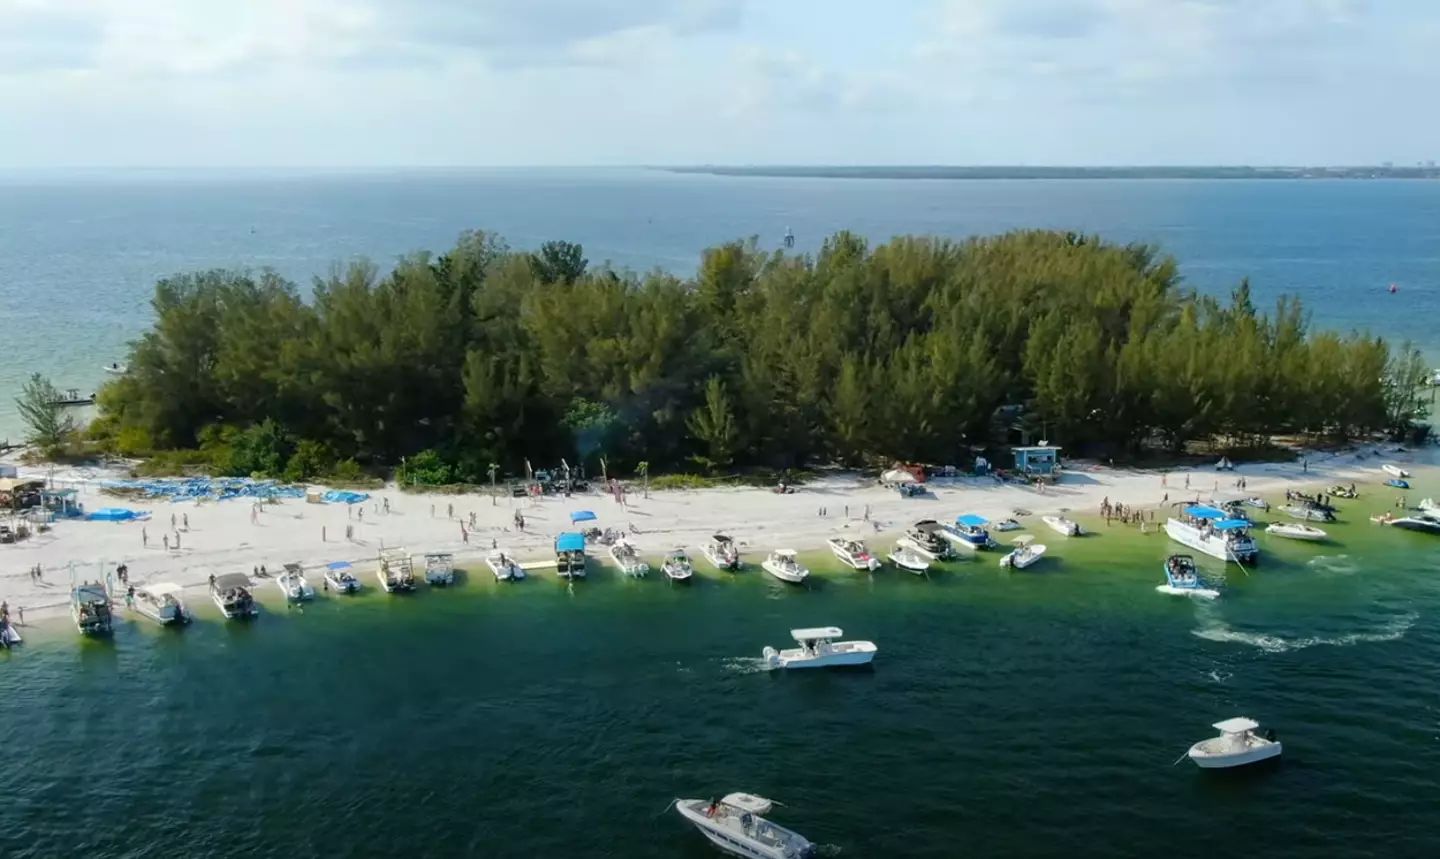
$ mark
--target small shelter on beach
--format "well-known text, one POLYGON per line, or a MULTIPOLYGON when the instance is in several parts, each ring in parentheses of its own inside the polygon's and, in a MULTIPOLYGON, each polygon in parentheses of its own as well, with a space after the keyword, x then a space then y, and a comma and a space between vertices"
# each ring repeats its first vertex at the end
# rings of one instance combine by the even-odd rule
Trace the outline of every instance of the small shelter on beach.
POLYGON ((12 510, 19 510, 25 508, 38 506, 42 504, 41 492, 46 483, 42 480, 7 477, 0 479, 0 506, 8 507, 12 510))
POLYGON ((1016 471, 1028 477, 1055 478, 1060 472, 1059 457, 1060 448, 1051 446, 1024 446, 1013 448, 1016 471))

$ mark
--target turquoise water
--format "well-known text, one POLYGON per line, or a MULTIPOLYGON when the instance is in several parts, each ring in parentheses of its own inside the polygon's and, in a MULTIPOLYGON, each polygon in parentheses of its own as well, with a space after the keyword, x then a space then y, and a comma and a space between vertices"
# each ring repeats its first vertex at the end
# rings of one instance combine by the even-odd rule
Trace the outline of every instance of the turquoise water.
POLYGON ((916 181, 728 178, 635 170, 514 170, 351 175, 251 174, 219 178, 195 174, 92 176, 67 180, 0 176, 0 307, 5 311, 6 360, 0 364, 0 439, 20 433, 11 401, 22 380, 34 370, 50 374, 58 386, 91 390, 105 379, 101 366, 123 359, 124 345, 148 328, 154 280, 175 272, 216 267, 271 267, 304 285, 338 261, 365 255, 385 264, 412 250, 447 248, 462 229, 481 228, 497 232, 522 249, 556 237, 584 243, 589 259, 644 270, 656 267, 692 274, 702 249, 730 239, 758 236, 763 247, 777 248, 787 227, 795 231, 799 251, 811 251, 836 230, 849 229, 879 241, 903 232, 958 237, 1031 227, 1096 231, 1113 240, 1157 242, 1180 259, 1186 278, 1201 289, 1227 293, 1242 276, 1253 278, 1256 301, 1266 307, 1284 290, 1302 294, 1318 326, 1366 329, 1422 344, 1440 365, 1440 340, 1434 333, 1440 302, 1440 183, 1419 181, 916 181))
POLYGON ((63 625, 31 632, 26 647, 0 656, 0 732, 8 789, 0 810, 0 857, 245 856, 708 857, 716 854, 665 805, 675 796, 708 797, 743 788, 785 801, 774 817, 850 857, 1208 857, 1225 848, 1270 857, 1436 856, 1433 810, 1440 797, 1440 694, 1432 681, 1440 650, 1440 539, 1372 526, 1366 519, 1391 501, 1383 494, 1344 504, 1329 546, 1265 540, 1263 564, 1249 575, 1202 561, 1206 573, 1227 576, 1225 597, 1210 604, 1155 593, 1169 541, 1086 520, 1099 534, 1074 541, 1043 533, 1052 554, 1031 570, 1002 573, 990 555, 949 565, 927 580, 889 570, 870 575, 821 568, 807 588, 782 586, 754 568, 731 577, 708 569, 691 587, 624 579, 603 568, 572 589, 545 575, 502 587, 480 571, 453 588, 399 599, 373 593, 289 610, 270 598, 254 623, 225 623, 205 604, 200 622, 178 633, 126 622, 110 641, 81 641, 63 625), (1276 728, 1287 749, 1278 767, 1223 776, 1171 763, 1216 720, 1244 713, 1276 728), (872 671, 775 674, 758 671, 759 649, 785 643, 789 627, 834 624, 881 647, 872 671))

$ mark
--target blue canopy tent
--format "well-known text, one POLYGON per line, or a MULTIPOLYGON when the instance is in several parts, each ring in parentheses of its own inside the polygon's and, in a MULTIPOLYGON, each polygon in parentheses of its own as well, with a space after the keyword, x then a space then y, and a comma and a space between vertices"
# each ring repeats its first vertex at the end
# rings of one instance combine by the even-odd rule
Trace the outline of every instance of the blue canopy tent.
POLYGON ((588 510, 580 510, 572 513, 570 517, 573 524, 586 521, 592 521, 597 519, 596 513, 588 510))
POLYGON ((583 552, 586 545, 585 539, 582 534, 571 532, 561 533, 556 539, 555 546, 557 552, 583 552))
POLYGON ((1250 527, 1252 523, 1246 520, 1230 518, 1229 514, 1219 509, 1203 505, 1185 507, 1184 513, 1192 518, 1208 521, 1215 530, 1237 530, 1250 527))
POLYGON ((956 522, 959 524, 974 527, 982 527, 989 524, 989 521, 984 517, 974 514, 968 514, 957 517, 956 522))
POLYGON ((352 566, 352 563, 346 561, 329 562, 326 567, 330 570, 335 571, 349 570, 352 566))

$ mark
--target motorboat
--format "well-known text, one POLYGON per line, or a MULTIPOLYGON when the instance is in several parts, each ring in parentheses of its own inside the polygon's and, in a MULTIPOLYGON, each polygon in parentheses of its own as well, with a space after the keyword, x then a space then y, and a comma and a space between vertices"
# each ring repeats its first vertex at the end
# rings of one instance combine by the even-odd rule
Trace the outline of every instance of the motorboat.
POLYGON ((504 551, 497 549, 486 555, 486 562, 497 582, 502 581, 514 582, 523 579, 525 575, 524 570, 518 562, 504 551))
POLYGON ((841 537, 833 537, 826 541, 832 552, 843 564, 856 570, 872 571, 878 569, 881 565, 880 561, 873 556, 862 541, 841 537))
POLYGON ((294 563, 288 563, 283 566, 283 571, 277 576, 276 582, 288 601, 295 602, 315 599, 315 591, 304 575, 301 565, 294 563))
POLYGON ((94 393, 84 394, 77 389, 72 388, 58 393, 55 399, 50 401, 50 405, 63 407, 84 406, 93 404, 96 398, 94 393))
POLYGON ((853 666, 868 664, 873 660, 877 648, 871 641, 834 641, 843 635, 843 631, 836 627, 791 629, 791 635, 800 646, 792 649, 778 650, 772 647, 763 648, 762 656, 766 670, 782 668, 811 668, 853 666))
POLYGON ((431 586, 448 586, 454 584, 455 574, 453 555, 449 553, 426 553, 425 560, 424 580, 431 586))
POLYGON ((944 561, 953 555, 950 543, 945 536, 941 524, 933 520, 920 520, 913 525, 899 542, 899 545, 912 550, 932 561, 944 561))
POLYGON ((1156 591, 1169 594, 1214 599, 1220 595, 1218 590, 1209 586, 1200 576, 1192 556, 1183 554, 1178 554, 1168 557, 1163 568, 1167 583, 1157 586, 1156 591))
POLYGON ((942 532, 948 540, 958 547, 967 550, 980 550, 994 547, 995 543, 986 529, 989 522, 984 518, 971 513, 957 517, 955 525, 942 525, 942 532))
POLYGON ((701 548, 702 554, 717 570, 735 571, 741 568, 742 564, 738 547, 733 539, 724 535, 717 534, 701 548))
POLYGON ((1288 504, 1281 507, 1281 511, 1293 518, 1307 521, 1330 522, 1336 521, 1334 514, 1324 509, 1306 504, 1288 504))
POLYGON ((693 575, 693 566, 684 549, 677 547, 666 556, 662 564, 662 571, 672 581, 689 581, 693 575))
POLYGON ((1079 524, 1065 517, 1056 515, 1047 515, 1042 517, 1042 521, 1054 531, 1068 537, 1082 536, 1084 532, 1079 524))
POLYGON ((228 619, 253 617, 259 613, 251 592, 252 584, 248 576, 240 572, 216 576, 211 583, 211 591, 212 599, 220 609, 224 617, 228 619))
POLYGON ((798 562, 797 553, 793 550, 781 549, 773 551, 761 565, 764 570, 782 581, 789 583, 801 583, 808 577, 809 571, 798 562))
POLYGON ((410 554, 403 547, 381 551, 378 559, 377 578, 383 590, 388 593, 410 593, 416 591, 416 581, 410 554))
POLYGON ((1396 465, 1387 463, 1381 466, 1381 470, 1395 478, 1402 479, 1406 479, 1411 476, 1410 472, 1396 465))
POLYGON ((127 365, 117 363, 113 363, 104 367, 105 372, 117 375, 122 375, 129 371, 127 365))
POLYGON ((0 648, 7 649, 15 645, 21 644, 23 640, 19 633, 10 622, 8 617, 0 617, 0 648))
POLYGON ((1167 535, 1174 541, 1214 558, 1243 565, 1257 563, 1260 549, 1249 532, 1250 522, 1231 518, 1220 509, 1202 505, 1190 505, 1179 509, 1176 514, 1168 519, 1165 526, 1167 535))
POLYGON ((1262 498, 1256 496, 1243 499, 1243 503, 1248 506, 1256 508, 1267 512, 1271 509, 1271 505, 1262 498))
POLYGON ((1394 519, 1389 523, 1392 527, 1434 534, 1440 534, 1440 516, 1424 513, 1418 513, 1394 519))
POLYGON ((1237 717, 1213 724, 1221 735, 1194 744, 1186 755, 1199 766, 1208 769, 1224 769, 1253 764, 1281 756, 1282 748, 1273 731, 1268 731, 1265 736, 1256 735, 1259 724, 1249 718, 1237 717))
POLYGON ((1015 542, 1016 548, 1002 557, 999 562, 1000 566, 1018 569, 1024 569, 1030 566, 1040 559, 1046 553, 1046 545, 1033 543, 1033 537, 1020 537, 1015 542))
POLYGON ((676 799, 674 805, 678 812, 723 852, 749 859, 815 859, 818 855, 817 847, 802 836, 762 817, 772 811, 773 804, 769 799, 746 793, 730 793, 720 800, 676 799))
POLYGON ((71 596, 71 613, 78 630, 85 635, 104 635, 110 633, 112 628, 112 617, 110 599, 106 586, 99 583, 84 583, 73 588, 71 596))
POLYGON ((586 577, 588 558, 585 551, 586 545, 585 536, 578 532, 567 532, 559 535, 555 541, 557 575, 566 580, 582 579, 586 577))
POLYGON ((1407 490, 1411 488, 1409 483, 1405 479, 1397 478, 1393 478, 1386 481, 1384 485, 1394 488, 1405 489, 1407 490))
POLYGON ((1425 498, 1419 502, 1417 509, 1422 513, 1433 515, 1440 515, 1440 504, 1438 504, 1431 498, 1425 498))
POLYGON ((901 545, 897 544, 894 550, 887 555, 888 559, 898 567, 921 576, 929 571, 930 563, 926 558, 914 550, 901 545))
POLYGON ((1324 530, 1300 523, 1273 523, 1265 529, 1266 533, 1279 537, 1304 541, 1322 541, 1327 539, 1328 535, 1324 530))
POLYGON ((1009 532, 1023 529, 1023 524, 1013 518, 1007 518, 998 522, 992 523, 991 526, 996 532, 1009 532))
POLYGON ((326 566, 323 576, 326 586, 337 593, 348 594, 358 593, 361 589, 361 582, 351 571, 351 565, 347 562, 335 562, 326 566))
POLYGON ((649 565, 640 558, 637 547, 628 540, 622 538, 615 541, 608 549, 610 555, 612 559, 624 575, 636 578, 645 577, 650 569, 649 565))
POLYGON ((183 602, 183 588, 177 584, 160 582, 141 586, 135 589, 133 607, 138 613, 162 625, 184 625, 193 618, 183 602))

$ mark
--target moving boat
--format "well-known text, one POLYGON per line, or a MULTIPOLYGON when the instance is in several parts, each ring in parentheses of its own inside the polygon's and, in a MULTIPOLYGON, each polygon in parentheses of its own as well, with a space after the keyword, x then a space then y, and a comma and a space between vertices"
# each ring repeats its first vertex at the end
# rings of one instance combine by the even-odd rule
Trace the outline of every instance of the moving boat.
POLYGON ((303 573, 301 565, 294 563, 287 563, 276 579, 277 584, 284 594, 287 600, 294 602, 314 599, 315 595, 314 588, 308 582, 303 573))
POLYGON ((930 565, 929 561, 923 556, 913 550, 902 545, 897 544, 894 550, 887 555, 888 559, 898 567, 919 575, 927 573, 930 565))
POLYGON ((569 580, 585 578, 587 562, 585 536, 577 532, 567 532, 559 535, 556 539, 555 544, 557 573, 561 578, 569 580))
POLYGON ((1015 542, 1016 548, 1002 557, 999 562, 1000 566, 1018 569, 1025 569, 1040 559, 1046 553, 1046 546, 1042 544, 1033 544, 1034 537, 1019 537, 1015 542))
POLYGON ((985 527, 989 522, 984 518, 970 513, 957 518, 954 525, 942 525, 944 536, 958 547, 969 550, 978 550, 991 548, 996 545, 985 527))
POLYGON ((668 554, 662 563, 662 571, 672 581, 689 581, 693 575, 693 567, 684 549, 677 547, 668 554))
POLYGON ((818 854, 817 848, 802 836, 761 817, 772 810, 773 804, 770 800, 747 793, 730 793, 719 801, 695 799, 677 799, 674 804, 677 811, 722 851, 748 859, 815 859, 818 854))
POLYGON ((1156 590, 1163 593, 1212 599, 1219 597, 1219 591, 1206 585, 1199 575, 1198 570, 1191 555, 1177 554, 1169 557, 1163 568, 1167 583, 1157 586, 1156 590))
POLYGON ((940 524, 934 520, 920 520, 913 525, 897 545, 910 549, 932 561, 942 561, 952 556, 953 552, 940 524))
POLYGON ((881 565, 880 561, 872 556, 862 541, 841 537, 835 537, 827 539, 827 544, 833 553, 843 564, 857 570, 872 571, 878 569, 881 565))
POLYGON ((97 583, 84 583, 73 588, 71 598, 71 609, 72 617, 79 631, 87 635, 102 635, 110 633, 112 628, 112 616, 109 595, 104 585, 97 583))
POLYGON ((782 549, 773 551, 770 555, 761 565, 764 570, 778 579, 790 583, 801 583, 808 577, 809 571, 797 561, 797 553, 793 550, 782 549))
POLYGON ((1199 766, 1208 769, 1225 769, 1251 764, 1278 757, 1283 748, 1271 730, 1263 738, 1254 732, 1260 727, 1255 721, 1241 716, 1213 724, 1221 735, 1194 744, 1186 755, 1199 766))
POLYGON ((383 550, 379 553, 379 565, 377 569, 377 578, 383 589, 388 593, 407 593, 414 592, 416 588, 416 581, 413 570, 411 558, 407 550, 400 548, 383 550))
POLYGON ((134 610, 162 625, 183 625, 189 622, 192 618, 183 601, 183 588, 177 584, 163 582, 144 585, 135 589, 134 610))
POLYGON ((1079 524, 1065 517, 1056 515, 1048 515, 1041 518, 1043 522, 1058 533, 1068 537, 1082 536, 1084 532, 1079 524))
POLYGON ((1267 534, 1292 539, 1306 541, 1323 541, 1329 536, 1325 531, 1311 526, 1299 523, 1273 523, 1265 529, 1267 534))
POLYGON ((1395 478, 1402 479, 1408 479, 1412 474, 1396 465, 1387 463, 1381 466, 1381 470, 1395 478))
POLYGON ((1171 539, 1199 552, 1218 559, 1243 565, 1257 563, 1259 555, 1258 546, 1249 532, 1250 522, 1232 519, 1219 509, 1202 505, 1190 505, 1179 509, 1166 523, 1166 533, 1171 539))
POLYGON ((650 566, 639 557, 637 547, 626 539, 622 538, 615 541, 608 549, 610 556, 624 575, 636 578, 647 576, 650 566))
POLYGON ((1434 534, 1440 534, 1440 516, 1426 513, 1419 513, 1394 519, 1389 523, 1392 527, 1434 534))
POLYGON ((730 537, 718 534, 713 536, 711 540, 702 547, 702 555, 718 570, 737 571, 742 566, 738 547, 730 537))
POLYGON ((336 562, 328 565, 324 573, 324 579, 328 587, 338 593, 348 594, 360 592, 361 587, 361 581, 350 572, 352 566, 347 562, 336 562))
POLYGON ((1308 521, 1331 522, 1335 521, 1335 516, 1330 511, 1307 504, 1288 504, 1281 508, 1282 512, 1293 518, 1308 521))
POLYGON ((513 582, 525 578, 524 570, 516 560, 508 555, 505 551, 497 549, 486 555, 486 564, 491 570, 497 582, 502 581, 508 581, 513 582))
POLYGON ((424 578, 427 584, 434 586, 448 586, 454 583, 454 568, 453 555, 449 553, 426 553, 425 558, 425 565, 424 578))
POLYGON ((259 613, 250 590, 252 585, 248 576, 240 572, 218 576, 212 580, 211 593, 213 600, 227 619, 252 617, 259 613))
POLYGON ((79 406, 90 405, 95 402, 95 395, 93 392, 87 395, 80 393, 78 389, 67 389, 63 392, 59 393, 55 399, 51 401, 50 405, 61 406, 79 406))
POLYGON ((793 629, 790 634, 801 647, 776 651, 772 646, 764 648, 762 656, 767 670, 782 668, 811 668, 853 666, 868 664, 873 660, 876 650, 874 643, 869 641, 833 641, 843 635, 843 631, 836 627, 793 629))

